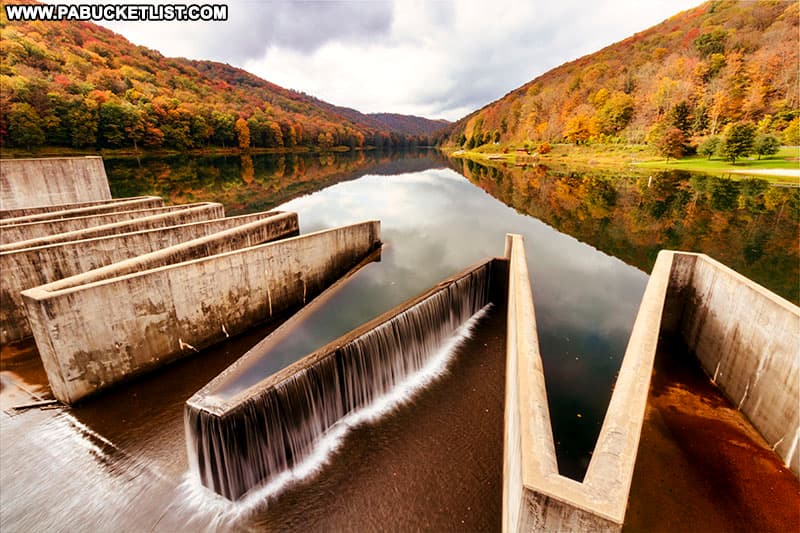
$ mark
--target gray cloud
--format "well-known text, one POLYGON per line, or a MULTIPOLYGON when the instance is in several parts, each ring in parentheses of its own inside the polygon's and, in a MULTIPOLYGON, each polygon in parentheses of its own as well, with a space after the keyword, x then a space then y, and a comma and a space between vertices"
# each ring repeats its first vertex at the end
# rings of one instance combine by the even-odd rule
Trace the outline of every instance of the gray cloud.
POLYGON ((391 27, 392 19, 392 4, 388 2, 347 2, 313 1, 296 2, 280 1, 257 2, 229 0, 230 21, 218 32, 212 32, 206 36, 206 43, 196 43, 201 49, 205 48, 207 54, 223 55, 237 62, 263 56, 266 47, 279 46, 309 54, 330 41, 353 42, 365 42, 387 34, 391 27))
POLYGON ((447 0, 311 1, 301 2, 279 1, 229 0, 229 21, 213 23, 120 23, 106 24, 136 43, 155 48, 167 55, 222 61, 238 66, 285 87, 301 90, 329 102, 367 112, 395 112, 456 119, 500 97, 559 64, 590 53, 659 22, 681 10, 697 4, 700 0, 561 0, 554 2, 539 0, 494 0, 488 3, 478 0, 447 0))

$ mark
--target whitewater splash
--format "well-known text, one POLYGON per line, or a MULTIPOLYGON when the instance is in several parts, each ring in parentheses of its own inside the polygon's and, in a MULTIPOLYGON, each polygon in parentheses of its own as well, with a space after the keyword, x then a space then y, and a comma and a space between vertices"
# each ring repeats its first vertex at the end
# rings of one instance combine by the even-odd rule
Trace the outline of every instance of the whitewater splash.
POLYGON ((208 531, 224 529, 256 511, 294 484, 308 479, 321 470, 340 447, 349 432, 360 425, 375 421, 408 403, 422 390, 446 374, 459 347, 470 338, 476 326, 490 311, 494 304, 488 303, 460 326, 452 336, 440 347, 420 370, 410 375, 389 392, 377 398, 370 404, 352 412, 340 419, 315 441, 312 451, 299 463, 275 477, 270 481, 247 492, 240 500, 232 501, 211 491, 198 482, 196 472, 187 473, 179 488, 182 506, 192 511, 207 527, 208 531))
POLYGON ((293 373, 278 381, 256 387, 238 403, 222 412, 206 410, 201 400, 188 402, 185 414, 187 444, 192 476, 207 487, 231 500, 241 499, 251 490, 257 502, 317 470, 351 427, 381 415, 442 372, 452 349, 465 339, 490 302, 492 261, 488 261, 431 290, 426 296, 357 335, 331 344, 332 348, 311 354, 293 373))

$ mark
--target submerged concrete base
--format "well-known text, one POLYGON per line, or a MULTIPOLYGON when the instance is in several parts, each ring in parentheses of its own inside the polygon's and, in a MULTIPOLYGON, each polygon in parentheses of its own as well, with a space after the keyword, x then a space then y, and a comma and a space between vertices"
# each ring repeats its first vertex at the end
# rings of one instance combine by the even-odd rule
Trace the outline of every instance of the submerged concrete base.
POLYGON ((54 394, 59 400, 70 404, 117 382, 197 351, 290 309, 298 307, 336 279, 375 248, 380 243, 379 222, 373 221, 258 245, 270 238, 270 229, 259 221, 25 291, 23 296, 34 336, 54 394))

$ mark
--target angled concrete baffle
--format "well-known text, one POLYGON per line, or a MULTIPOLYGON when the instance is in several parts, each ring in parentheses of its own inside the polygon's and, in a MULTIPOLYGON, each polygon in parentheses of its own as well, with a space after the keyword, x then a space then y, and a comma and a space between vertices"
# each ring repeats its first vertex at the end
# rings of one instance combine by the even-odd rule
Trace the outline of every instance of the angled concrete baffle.
POLYGON ((733 403, 739 406, 787 465, 797 474, 799 425, 798 416, 800 369, 800 309, 704 255, 662 251, 655 264, 635 322, 596 447, 583 483, 558 475, 531 290, 521 236, 509 236, 506 253, 510 256, 505 427, 503 531, 620 531, 623 525, 659 334, 679 334, 733 403))
POLYGON ((231 381, 235 381, 262 357, 269 357, 269 349, 315 311, 338 286, 330 288, 188 400, 185 412, 187 446, 191 468, 202 484, 232 500, 284 473, 312 454, 319 441, 332 426, 350 413, 367 406, 422 369, 462 326, 492 301, 505 298, 506 260, 488 259, 441 282, 424 293, 403 303, 277 372, 260 380, 240 391, 227 392, 231 381))
POLYGON ((221 231, 264 219, 272 219, 268 222, 275 230, 268 240, 296 235, 299 229, 296 215, 277 212, 270 212, 227 218, 222 218, 167 227, 147 229, 126 233, 57 243, 10 251, 0 251, 0 271, 4 272, 0 280, 0 343, 12 342, 32 335, 25 311, 21 294, 23 290, 49 283, 114 263, 159 250, 221 231))
MULTIPOLYGON (((8 219, 17 218, 23 218, 31 216, 45 215, 61 211, 71 211, 91 208, 96 207, 102 209, 104 206, 116 204, 122 201, 134 200, 146 198, 159 198, 157 197, 127 197, 129 198, 100 200, 86 202, 46 205, 41 206, 15 209, 0 209, 0 220, 4 221, 8 219)), ((163 201, 158 205, 163 205, 163 201)))
POLYGON ((32 207, 81 202, 87 202, 112 199, 102 158, 98 156, 68 157, 26 159, 0 159, 0 210, 14 210, 32 207))
POLYGON ((209 202, 142 209, 135 208, 128 210, 96 214, 71 218, 64 218, 41 220, 29 222, 0 225, 0 244, 4 245, 46 237, 56 234, 72 232, 136 219, 198 207, 216 205, 209 202))
MULTIPOLYGON (((8 225, 58 219, 72 218, 114 212, 163 207, 163 198, 152 196, 144 196, 140 197, 133 197, 116 200, 106 201, 100 204, 87 205, 83 204, 69 204, 61 209, 54 209, 40 212, 8 216, 13 211, 0 211, 0 228, 8 225)), ((14 212, 23 212, 26 210, 19 210, 14 212)))
POLYGON ((346 272, 380 244, 380 224, 376 220, 258 245, 269 237, 268 221, 258 221, 22 292, 29 319, 54 395, 63 402, 71 403, 122 380, 190 354, 279 314, 299 307, 346 272))
POLYGON ((0 244, 0 252, 5 252, 55 244, 60 243, 145 230, 210 220, 224 217, 224 209, 222 205, 217 203, 202 203, 185 205, 165 213, 140 217, 130 220, 125 220, 79 230, 53 234, 43 237, 6 244, 0 244))

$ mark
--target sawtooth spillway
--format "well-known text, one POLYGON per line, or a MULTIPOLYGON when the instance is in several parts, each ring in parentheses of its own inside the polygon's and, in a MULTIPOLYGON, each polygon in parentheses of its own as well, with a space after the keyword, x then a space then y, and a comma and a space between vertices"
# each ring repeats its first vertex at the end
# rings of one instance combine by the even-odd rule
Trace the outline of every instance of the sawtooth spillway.
POLYGON ((429 383, 476 324, 493 309, 505 311, 505 368, 502 485, 502 531, 622 531, 625 521, 660 336, 683 341, 728 400, 737 405, 771 449, 769 453, 797 476, 800 471, 800 308, 702 254, 661 251, 649 278, 585 479, 571 479, 559 471, 525 246, 521 235, 506 234, 504 256, 486 258, 385 311, 351 319, 344 329, 305 352, 275 357, 297 330, 336 310, 336 294, 379 265, 383 250, 380 221, 371 220, 300 234, 297 213, 272 211, 226 218, 222 204, 211 202, 166 207, 156 196, 112 200, 100 158, 58 158, 51 160, 22 160, 1 166, 0 265, 4 266, 0 326, 3 343, 33 338, 53 395, 68 408, 92 402, 94 396, 195 354, 265 324, 275 328, 239 358, 184 402, 188 393, 180 398, 190 483, 204 495, 235 506, 260 489, 291 477, 294 470, 328 452, 326 440, 411 382, 429 383))

